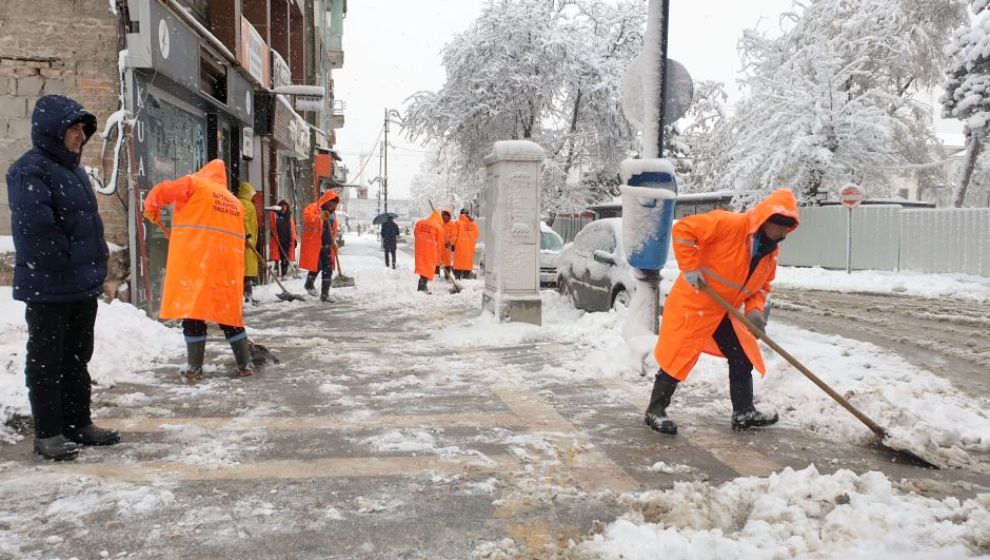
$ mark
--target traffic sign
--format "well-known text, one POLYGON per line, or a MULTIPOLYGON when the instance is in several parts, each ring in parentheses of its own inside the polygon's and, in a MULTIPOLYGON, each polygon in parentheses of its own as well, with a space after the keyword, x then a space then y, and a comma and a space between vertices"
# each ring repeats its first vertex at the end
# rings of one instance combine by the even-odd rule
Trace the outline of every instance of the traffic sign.
POLYGON ((848 184, 839 191, 839 200, 842 205, 851 208, 858 206, 865 198, 865 193, 862 188, 854 184, 848 184))

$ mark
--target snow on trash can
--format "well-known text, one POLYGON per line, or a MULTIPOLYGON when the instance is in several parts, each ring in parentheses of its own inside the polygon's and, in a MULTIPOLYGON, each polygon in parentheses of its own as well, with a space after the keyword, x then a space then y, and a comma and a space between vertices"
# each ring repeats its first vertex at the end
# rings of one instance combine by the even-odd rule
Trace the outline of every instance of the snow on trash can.
POLYGON ((677 188, 673 165, 666 159, 631 159, 621 162, 621 172, 625 185, 621 186, 623 226, 623 241, 628 260, 631 266, 638 269, 660 271, 667 260, 672 223, 674 218, 677 188))

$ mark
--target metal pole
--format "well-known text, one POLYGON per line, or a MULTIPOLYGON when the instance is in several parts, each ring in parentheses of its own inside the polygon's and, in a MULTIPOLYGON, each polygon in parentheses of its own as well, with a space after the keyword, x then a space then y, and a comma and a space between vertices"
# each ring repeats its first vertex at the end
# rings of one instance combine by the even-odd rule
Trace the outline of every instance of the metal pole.
POLYGON ((847 274, 851 274, 852 250, 852 218, 853 206, 848 206, 847 223, 847 274))
POLYGON ((669 0, 663 0, 660 45, 660 69, 661 79, 659 87, 658 133, 657 142, 657 158, 663 158, 664 152, 664 129, 665 107, 665 88, 667 77, 667 59, 669 23, 669 0))
POLYGON ((388 160, 387 156, 388 150, 389 115, 388 108, 385 109, 384 128, 384 142, 383 146, 384 152, 384 169, 383 184, 382 182, 384 193, 384 212, 388 213, 388 160))

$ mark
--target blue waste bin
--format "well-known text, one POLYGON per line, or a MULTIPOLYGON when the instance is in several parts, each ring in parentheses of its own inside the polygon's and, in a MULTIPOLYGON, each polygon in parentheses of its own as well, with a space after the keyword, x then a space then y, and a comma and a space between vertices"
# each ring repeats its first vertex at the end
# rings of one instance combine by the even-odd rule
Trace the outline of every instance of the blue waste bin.
POLYGON ((643 167, 642 172, 630 175, 622 189, 623 211, 623 235, 628 261, 633 268, 657 271, 662 269, 668 257, 672 224, 675 213, 677 187, 671 164, 666 160, 639 160, 637 167, 643 167))

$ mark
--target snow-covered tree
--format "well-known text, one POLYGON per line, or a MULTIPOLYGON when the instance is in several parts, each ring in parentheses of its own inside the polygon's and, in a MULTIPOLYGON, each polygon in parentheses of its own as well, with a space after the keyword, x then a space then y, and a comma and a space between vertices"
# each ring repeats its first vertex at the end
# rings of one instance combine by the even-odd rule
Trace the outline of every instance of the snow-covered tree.
POLYGON ((713 166, 718 154, 724 149, 723 144, 724 138, 715 133, 728 117, 726 107, 728 97, 723 83, 712 81, 695 81, 692 103, 685 117, 667 128, 664 136, 665 140, 664 156, 674 162, 680 192, 704 192, 710 190, 707 186, 715 183, 715 177, 721 171, 713 166))
POLYGON ((888 195, 890 175, 898 168, 926 163, 936 157, 930 110, 912 97, 938 84, 947 59, 943 51, 944 38, 966 18, 963 0, 814 0, 783 16, 781 35, 772 38, 750 29, 739 43, 745 72, 742 82, 748 93, 733 115, 714 133, 725 138, 726 146, 715 166, 722 170, 715 188, 730 188, 751 192, 755 198, 780 185, 794 188, 803 202, 813 204, 821 193, 832 191, 851 181, 865 185, 872 195, 888 195))
POLYGON ((953 206, 960 207, 966 205, 967 197, 990 187, 987 183, 987 176, 990 172, 986 160, 990 115, 990 2, 986 0, 970 0, 969 5, 974 16, 971 24, 964 25, 955 31, 945 51, 951 60, 944 85, 945 94, 942 100, 944 117, 958 119, 964 122, 964 131, 966 138, 966 150, 958 182, 953 193, 953 206))
POLYGON ((407 104, 405 125, 409 138, 436 143, 440 151, 456 160, 456 172, 470 185, 496 140, 529 139, 544 147, 546 155, 542 185, 542 201, 545 212, 574 211, 608 196, 610 176, 635 144, 634 131, 621 113, 621 79, 627 64, 641 50, 645 8, 641 0, 623 0, 607 3, 590 0, 492 0, 470 27, 443 47, 443 63, 448 78, 440 91, 415 93, 407 104))

